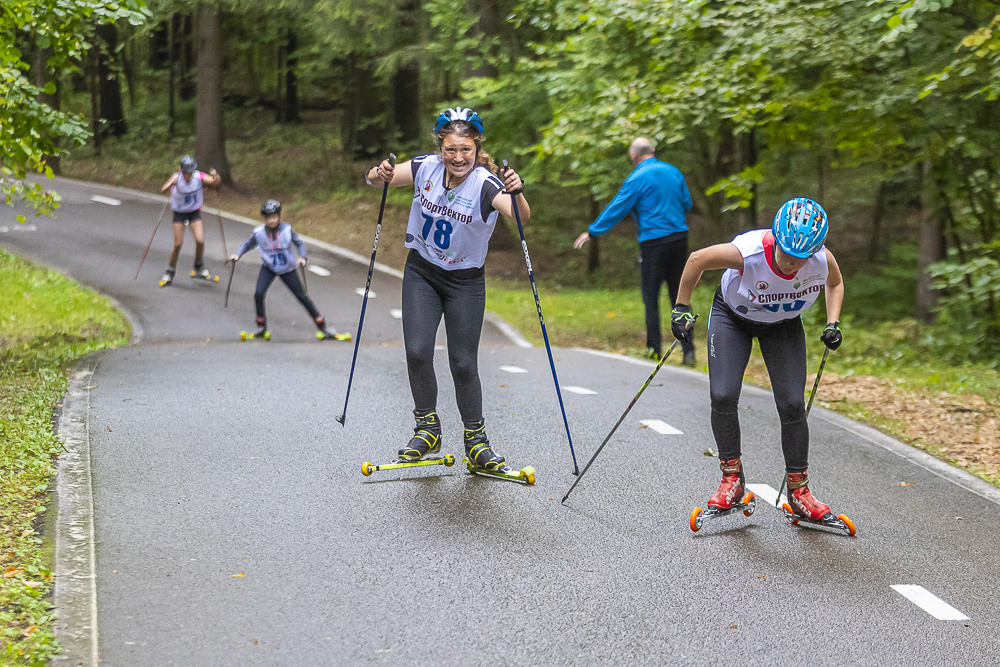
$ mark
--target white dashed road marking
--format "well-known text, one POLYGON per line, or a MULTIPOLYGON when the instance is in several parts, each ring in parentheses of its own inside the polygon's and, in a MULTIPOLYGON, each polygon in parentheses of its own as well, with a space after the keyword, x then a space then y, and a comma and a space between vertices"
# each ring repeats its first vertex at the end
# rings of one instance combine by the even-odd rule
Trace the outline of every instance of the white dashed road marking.
POLYGON ((519 374, 520 373, 527 373, 528 371, 520 367, 514 366, 501 366, 500 369, 509 373, 519 374))
POLYGON ((583 387, 575 386, 565 386, 564 388, 565 390, 576 394, 585 395, 596 395, 598 392, 583 387))
POLYGON ((120 206, 122 202, 120 200, 102 196, 100 195, 94 195, 90 198, 93 201, 110 205, 115 206, 120 206))
POLYGON ((306 269, 317 275, 325 277, 330 276, 331 272, 325 268, 317 265, 308 265, 306 269))
POLYGON ((12 231, 36 231, 38 226, 31 224, 17 224, 12 227, 6 226, 0 226, 0 233, 8 233, 12 231))
MULTIPOLYGON (((355 293, 361 296, 364 296, 365 292, 364 288, 355 288, 355 293)), ((368 294, 369 298, 376 298, 376 293, 373 291, 369 291, 368 294)))
MULTIPOLYGON (((747 484, 747 489, 772 506, 776 506, 775 503, 778 493, 776 489, 766 484, 747 484)), ((786 496, 783 493, 780 498, 780 502, 777 503, 777 507, 779 507, 787 502, 786 496)))
POLYGON ((664 435, 678 435, 683 434, 683 432, 660 420, 641 420, 640 423, 657 432, 664 435))
POLYGON ((402 310, 400 309, 391 309, 390 312, 391 316, 396 319, 401 319, 402 317, 402 310))
POLYGON ((891 588, 895 590, 938 620, 969 620, 969 617, 965 615, 921 586, 917 585, 892 585, 891 588))

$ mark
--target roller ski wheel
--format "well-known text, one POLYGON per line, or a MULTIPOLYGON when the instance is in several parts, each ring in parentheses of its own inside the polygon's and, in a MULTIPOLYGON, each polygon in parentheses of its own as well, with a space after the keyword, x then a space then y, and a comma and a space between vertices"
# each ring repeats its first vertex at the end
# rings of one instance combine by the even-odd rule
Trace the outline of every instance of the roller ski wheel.
POLYGON ((331 332, 317 331, 315 335, 318 340, 325 340, 348 341, 352 341, 352 335, 348 332, 341 333, 331 332))
POLYGON ((533 467, 527 466, 520 470, 513 470, 506 466, 496 470, 488 470, 475 465, 466 458, 462 460, 466 465, 469 472, 475 475, 480 475, 520 482, 530 486, 534 484, 536 471, 533 467))
POLYGON ((362 463, 361 470, 362 474, 367 477, 378 471, 422 466, 437 465, 443 465, 446 467, 450 467, 454 465, 456 461, 454 455, 448 455, 411 461, 401 459, 397 459, 388 464, 382 465, 374 465, 369 462, 362 463))
POLYGON ((249 333, 245 331, 241 331, 240 335, 240 339, 243 343, 249 340, 259 340, 270 341, 271 335, 269 331, 253 333, 249 333))
POLYGON ((206 268, 201 270, 192 270, 189 274, 191 278, 195 279, 204 280, 208 282, 216 282, 216 283, 220 281, 220 276, 217 275, 213 276, 206 268))
POLYGON ((809 518, 795 513, 787 502, 781 506, 785 518, 791 525, 827 529, 842 533, 848 536, 856 536, 856 527, 849 517, 843 514, 839 514, 835 519, 832 514, 828 514, 821 519, 815 520, 809 518))
POLYGON ((724 509, 720 509, 711 507, 703 511, 700 507, 696 507, 691 513, 689 523, 690 527, 693 532, 699 532, 703 526, 705 521, 719 518, 742 511, 745 517, 750 517, 755 512, 756 506, 756 496, 751 492, 747 492, 742 497, 740 501, 734 504, 730 508, 724 509))

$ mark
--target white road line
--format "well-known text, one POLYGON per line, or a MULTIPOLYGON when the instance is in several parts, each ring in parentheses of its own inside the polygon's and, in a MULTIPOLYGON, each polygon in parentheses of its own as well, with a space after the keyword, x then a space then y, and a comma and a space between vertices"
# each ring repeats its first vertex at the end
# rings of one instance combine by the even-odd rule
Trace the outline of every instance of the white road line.
MULTIPOLYGON (((365 292, 364 288, 357 288, 353 291, 357 294, 361 296, 364 296, 365 292)), ((369 298, 376 298, 376 293, 373 291, 369 291, 368 294, 369 298)))
POLYGON ((327 269, 323 267, 316 265, 308 265, 307 270, 319 276, 326 277, 331 275, 331 272, 327 269))
POLYGON ((17 224, 12 227, 6 226, 0 226, 0 233, 8 233, 14 231, 37 231, 37 226, 33 224, 17 224))
POLYGON ((583 387, 575 386, 565 386, 564 388, 565 390, 576 394, 585 395, 596 395, 598 392, 583 387))
MULTIPOLYGON (((760 498, 772 506, 775 506, 775 502, 778 497, 778 493, 776 489, 766 484, 747 484, 746 488, 760 498)), ((780 497, 780 502, 777 503, 777 507, 779 507, 787 502, 786 496, 783 493, 780 497)))
POLYGON ((905 597, 938 620, 969 620, 969 617, 965 615, 921 586, 917 585, 892 585, 891 588, 905 597))
POLYGON ((97 202, 106 204, 114 206, 120 206, 122 202, 120 200, 112 198, 99 195, 92 195, 90 200, 97 202))
POLYGON ((434 349, 437 350, 443 350, 447 349, 446 346, 442 345, 435 345, 434 349))
POLYGON ((391 316, 396 319, 401 319, 402 317, 402 310, 400 309, 391 309, 390 312, 391 316))
POLYGON ((678 435, 683 434, 683 432, 660 420, 641 420, 640 423, 657 432, 664 435, 678 435))
POLYGON ((500 369, 509 373, 518 374, 523 373, 527 373, 528 371, 520 367, 514 366, 501 366, 500 369))

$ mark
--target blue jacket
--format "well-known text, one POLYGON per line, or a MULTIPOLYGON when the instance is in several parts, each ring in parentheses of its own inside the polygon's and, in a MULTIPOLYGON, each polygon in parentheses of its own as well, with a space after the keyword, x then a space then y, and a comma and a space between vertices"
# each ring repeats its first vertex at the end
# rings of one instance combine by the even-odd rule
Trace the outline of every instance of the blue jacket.
POLYGON ((639 243, 688 230, 684 213, 692 208, 692 200, 682 173, 675 166, 652 157, 641 161, 630 174, 613 200, 587 229, 592 236, 600 236, 605 234, 631 212, 637 222, 639 243))

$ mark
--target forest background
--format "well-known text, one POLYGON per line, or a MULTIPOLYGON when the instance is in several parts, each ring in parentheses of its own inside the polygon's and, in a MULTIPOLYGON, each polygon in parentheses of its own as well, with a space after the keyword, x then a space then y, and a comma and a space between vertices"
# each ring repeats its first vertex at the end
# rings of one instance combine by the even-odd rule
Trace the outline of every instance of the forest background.
MULTIPOLYGON (((43 213, 58 207, 58 194, 27 172, 58 174, 157 191, 185 152, 221 172, 225 185, 208 204, 254 216, 263 198, 277 197, 298 231, 366 254, 370 248, 378 199, 360 174, 391 151, 402 160, 432 150, 430 126, 440 109, 458 105, 475 107, 486 121, 486 149, 522 172, 533 211, 528 237, 553 342, 642 354, 643 329, 634 226, 628 220, 581 252, 571 242, 607 203, 632 168, 625 151, 634 136, 647 136, 657 145, 657 156, 680 167, 692 191, 691 247, 726 241, 746 229, 768 226, 779 205, 791 196, 809 196, 823 203, 832 220, 829 245, 846 271, 845 345, 831 360, 820 400, 996 480, 1000 458, 996 432, 1000 338, 1000 179, 1000 58, 997 3, 974 0, 593 0, 219 0, 211 3, 176 0, 1 0, 3 95, 0 135, 8 203, 25 198, 43 213)), ((490 306, 537 340, 537 324, 515 229, 500 223, 490 247, 490 306)), ((401 267, 405 254, 401 239, 410 193, 394 190, 379 259, 401 267)), ((714 279, 707 277, 695 305, 706 312, 714 279)), ((811 368, 816 368, 820 349, 810 327, 811 368)), ((766 374, 757 362, 748 376, 766 385, 766 374)), ((826 322, 820 308, 806 325, 826 322)))

